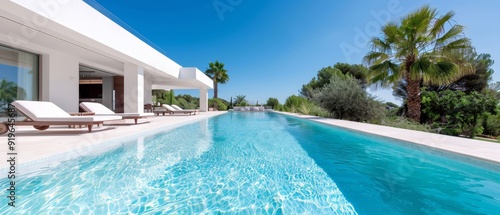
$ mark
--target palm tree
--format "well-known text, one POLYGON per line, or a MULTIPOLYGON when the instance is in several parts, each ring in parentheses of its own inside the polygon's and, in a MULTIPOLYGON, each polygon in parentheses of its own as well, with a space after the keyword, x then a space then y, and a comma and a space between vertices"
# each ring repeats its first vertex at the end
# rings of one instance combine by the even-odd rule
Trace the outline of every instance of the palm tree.
POLYGON ((24 89, 20 88, 19 90, 17 84, 17 83, 9 81, 3 78, 0 82, 0 108, 5 109, 6 109, 8 104, 12 103, 18 96, 18 91, 21 95, 20 96, 24 97, 25 93, 24 89))
POLYGON ((227 70, 223 68, 225 64, 216 60, 214 63, 212 62, 209 63, 209 67, 207 69, 205 73, 208 76, 213 80, 214 90, 214 94, 213 98, 218 98, 218 84, 226 84, 229 79, 227 72, 227 70))
POLYGON ((406 82, 408 94, 407 100, 408 108, 407 117, 420 122, 421 105, 420 90, 421 84, 431 84, 440 85, 450 83, 456 80, 460 77, 473 71, 471 66, 463 58, 463 53, 471 49, 470 40, 463 36, 463 26, 451 23, 454 13, 449 12, 442 16, 438 16, 436 10, 425 6, 420 9, 403 17, 399 23, 389 23, 382 27, 382 36, 373 38, 371 42, 372 50, 364 57, 364 61, 370 65, 369 72, 369 78, 371 82, 387 86, 397 83, 402 80, 406 82), (448 23, 452 26, 448 30, 444 29, 448 23))
POLYGON ((247 100, 246 102, 246 96, 244 95, 238 95, 237 97, 236 95, 235 103, 234 101, 235 105, 242 105, 246 104, 247 100))

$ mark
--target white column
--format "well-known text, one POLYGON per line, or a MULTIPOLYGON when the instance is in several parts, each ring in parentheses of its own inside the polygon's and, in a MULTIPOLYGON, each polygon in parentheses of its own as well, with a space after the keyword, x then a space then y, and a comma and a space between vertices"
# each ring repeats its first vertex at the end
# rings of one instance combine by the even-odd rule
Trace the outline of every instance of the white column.
POLYGON ((207 112, 208 110, 208 90, 206 89, 200 89, 200 95, 199 99, 200 109, 201 112, 207 112))
POLYGON ((102 86, 102 104, 112 110, 113 110, 113 77, 103 77, 102 79, 103 83, 102 86))
POLYGON ((42 56, 42 100, 52 102, 67 112, 78 112, 79 108, 79 63, 77 59, 65 53, 54 52, 42 56))
POLYGON ((145 79, 144 82, 144 103, 147 104, 152 104, 152 81, 148 79, 145 79))
POLYGON ((136 65, 129 63, 125 63, 124 70, 124 113, 144 113, 144 69, 136 65))

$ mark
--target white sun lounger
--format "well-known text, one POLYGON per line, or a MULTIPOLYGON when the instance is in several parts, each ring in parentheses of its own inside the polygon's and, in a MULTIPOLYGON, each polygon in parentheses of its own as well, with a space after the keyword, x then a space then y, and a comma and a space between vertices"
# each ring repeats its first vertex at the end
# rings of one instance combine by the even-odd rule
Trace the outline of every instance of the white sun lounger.
POLYGON ((171 105, 174 109, 179 110, 190 111, 194 111, 196 115, 196 113, 199 113, 199 110, 197 109, 183 109, 180 107, 176 105, 171 105))
POLYGON ((135 124, 137 124, 137 119, 142 118, 150 117, 154 116, 154 113, 116 113, 111 110, 105 106, 99 103, 91 102, 82 102, 81 104, 80 102, 80 106, 84 111, 88 112, 92 112, 99 116, 120 116, 124 119, 134 119, 135 124))
POLYGON ((178 110, 169 105, 165 104, 161 105, 167 110, 156 110, 153 112, 157 115, 161 114, 165 115, 165 113, 173 114, 178 113, 180 113, 192 115, 196 114, 196 111, 194 110, 178 110))
MULTIPOLYGON (((91 133, 93 125, 103 124, 104 121, 115 120, 119 120, 123 118, 120 116, 72 116, 51 102, 41 101, 31 101, 18 100, 11 103, 19 112, 23 113, 27 118, 23 121, 16 121, 14 126, 22 126, 29 125, 39 130, 44 130, 48 129, 52 125, 86 125, 89 131, 91 133)), ((6 126, 10 123, 0 123, 0 133, 5 133, 6 131, 4 126, 6 126)))

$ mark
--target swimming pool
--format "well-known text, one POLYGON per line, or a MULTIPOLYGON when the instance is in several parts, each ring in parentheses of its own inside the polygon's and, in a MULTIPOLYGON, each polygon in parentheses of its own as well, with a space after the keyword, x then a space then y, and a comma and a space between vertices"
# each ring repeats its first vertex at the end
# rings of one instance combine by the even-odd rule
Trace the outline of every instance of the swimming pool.
MULTIPOLYGON (((490 214, 500 210, 500 173, 485 166, 463 162, 455 156, 447 156, 428 150, 424 152, 404 143, 328 126, 275 113, 235 113, 226 114, 170 130, 120 143, 114 149, 99 155, 83 157, 62 163, 55 167, 41 169, 24 178, 18 179, 18 204, 15 209, 9 208, 4 203, 0 207, 0 213, 37 214, 43 213, 64 214, 87 214, 92 211, 96 214, 122 214, 131 213, 154 214, 245 213, 272 214, 490 214)), ((6 179, 0 179, 0 184, 7 184, 6 179)))

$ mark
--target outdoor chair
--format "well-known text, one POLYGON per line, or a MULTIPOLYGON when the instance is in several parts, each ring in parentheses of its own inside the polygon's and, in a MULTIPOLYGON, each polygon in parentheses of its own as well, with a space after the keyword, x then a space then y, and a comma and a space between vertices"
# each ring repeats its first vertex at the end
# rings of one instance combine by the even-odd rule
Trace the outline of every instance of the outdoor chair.
POLYGON ((104 121, 117 120, 121 120, 122 116, 73 116, 51 102, 43 101, 32 101, 19 100, 12 102, 12 104, 16 110, 27 117, 23 121, 5 122, 0 124, 0 134, 6 133, 8 127, 11 123, 17 126, 24 126, 28 125, 33 127, 38 130, 46 130, 52 125, 66 125, 70 126, 81 125, 87 126, 89 132, 92 132, 93 125, 98 125, 103 124, 104 121))
POLYGON ((84 111, 88 112, 92 112, 99 116, 120 116, 124 119, 134 119, 135 124, 137 124, 138 119, 141 118, 151 117, 154 116, 154 113, 116 113, 111 110, 102 104, 93 102, 82 102, 81 104, 80 102, 80 106, 84 111))

